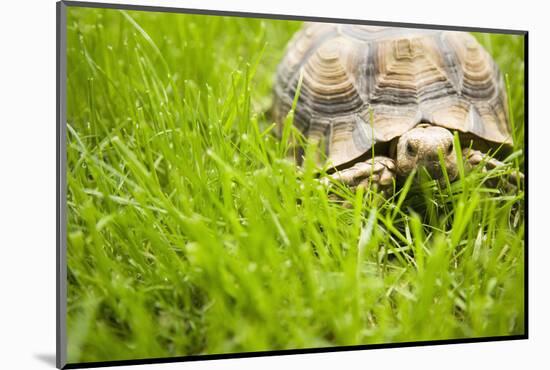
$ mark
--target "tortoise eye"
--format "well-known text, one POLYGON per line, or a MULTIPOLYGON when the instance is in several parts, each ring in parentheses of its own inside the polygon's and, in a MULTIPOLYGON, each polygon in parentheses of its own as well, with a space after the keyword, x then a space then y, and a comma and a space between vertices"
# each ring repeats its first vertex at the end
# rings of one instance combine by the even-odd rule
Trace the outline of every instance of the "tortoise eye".
POLYGON ((454 147, 453 143, 452 142, 448 145, 447 150, 447 155, 448 155, 452 154, 454 147))
POLYGON ((408 142, 406 148, 407 154, 411 156, 415 156, 416 154, 416 148, 410 143, 412 142, 408 142))

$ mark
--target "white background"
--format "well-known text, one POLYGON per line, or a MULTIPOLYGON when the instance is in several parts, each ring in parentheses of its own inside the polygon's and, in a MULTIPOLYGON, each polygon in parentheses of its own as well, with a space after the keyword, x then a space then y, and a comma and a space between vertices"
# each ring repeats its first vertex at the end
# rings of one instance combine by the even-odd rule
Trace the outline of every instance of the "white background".
MULTIPOLYGON (((0 293, 0 368, 18 369, 53 368, 55 349, 55 24, 55 0, 12 0, 3 2, 0 17, 0 293)), ((131 369, 203 369, 215 367, 221 369, 291 369, 315 367, 323 369, 350 368, 464 369, 493 368, 499 369, 548 368, 549 332, 550 256, 548 202, 550 150, 550 20, 543 1, 475 1, 465 0, 443 1, 395 0, 299 0, 163 1, 126 0, 134 4, 178 6, 182 7, 421 23, 520 29, 530 30, 529 131, 529 279, 530 283, 529 318, 529 340, 493 343, 454 345, 271 357, 141 366, 131 369)))

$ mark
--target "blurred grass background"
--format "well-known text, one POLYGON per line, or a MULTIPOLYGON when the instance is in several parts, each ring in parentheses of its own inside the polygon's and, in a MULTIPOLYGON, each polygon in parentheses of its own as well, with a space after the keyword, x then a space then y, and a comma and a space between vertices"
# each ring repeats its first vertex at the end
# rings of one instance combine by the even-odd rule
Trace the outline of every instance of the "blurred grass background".
POLYGON ((159 357, 520 334, 524 333, 524 193, 503 194, 485 186, 487 180, 523 166, 523 36, 477 34, 509 79, 516 151, 507 168, 469 174, 447 188, 430 182, 418 190, 407 186, 386 202, 374 193, 341 191, 351 206, 329 201, 326 190, 318 185, 311 160, 301 170, 285 160, 284 147, 273 135, 273 127, 264 114, 270 106, 273 75, 290 37, 300 26, 300 22, 78 8, 68 8, 68 131, 67 138, 68 234, 68 359, 70 363, 159 357))

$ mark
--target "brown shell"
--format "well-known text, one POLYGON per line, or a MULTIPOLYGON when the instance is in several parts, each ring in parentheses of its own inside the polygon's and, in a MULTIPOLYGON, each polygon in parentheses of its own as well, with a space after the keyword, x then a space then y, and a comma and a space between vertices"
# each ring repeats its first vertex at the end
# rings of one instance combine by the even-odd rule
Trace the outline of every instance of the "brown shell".
POLYGON ((507 100, 502 77, 494 61, 472 35, 462 32, 311 23, 296 34, 289 44, 286 54, 277 71, 274 110, 276 120, 280 123, 291 108, 299 80, 302 75, 302 84, 293 122, 309 139, 321 142, 330 165, 337 166, 350 162, 369 151, 376 142, 387 142, 403 134, 421 122, 425 122, 470 134, 493 143, 512 144, 507 114, 507 100))

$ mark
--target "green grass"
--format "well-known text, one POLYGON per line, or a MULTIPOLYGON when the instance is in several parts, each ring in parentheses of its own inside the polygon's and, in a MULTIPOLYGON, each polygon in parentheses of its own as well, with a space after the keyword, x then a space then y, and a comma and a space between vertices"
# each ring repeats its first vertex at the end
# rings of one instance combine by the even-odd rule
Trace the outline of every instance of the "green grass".
POLYGON ((485 185, 486 180, 523 167, 523 38, 519 36, 478 35, 508 76, 517 154, 507 167, 484 173, 478 170, 443 188, 432 182, 409 183, 387 202, 375 193, 340 191, 348 206, 330 200, 325 187, 319 185, 311 155, 301 170, 285 159, 285 146, 273 135, 274 127, 264 113, 270 106, 273 75, 289 38, 301 25, 295 22, 68 8, 68 131, 67 135, 68 235, 68 361, 75 362, 239 352, 505 335, 524 333, 524 191, 506 195, 485 185))

